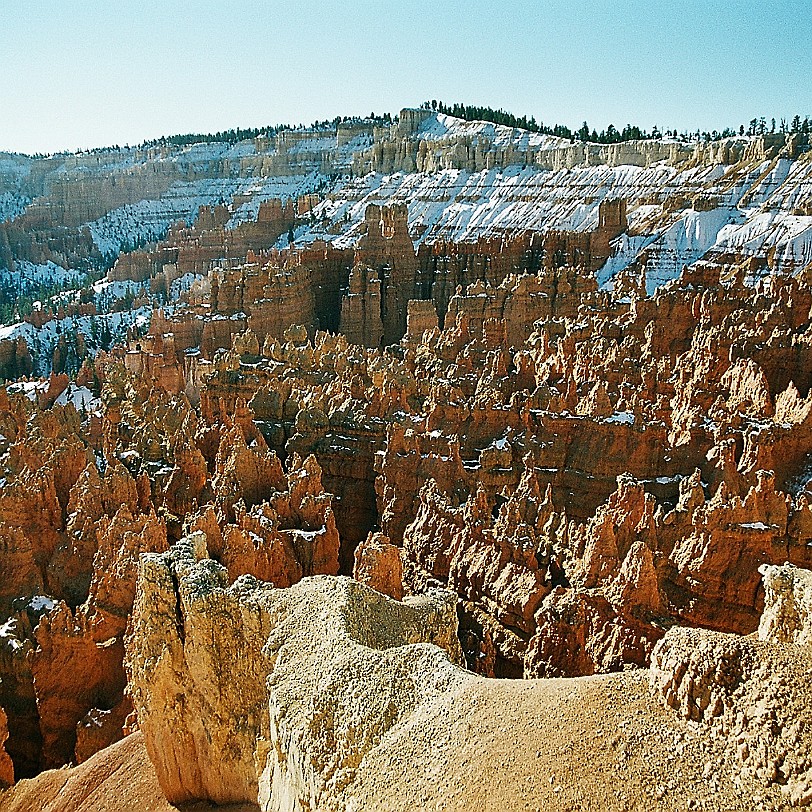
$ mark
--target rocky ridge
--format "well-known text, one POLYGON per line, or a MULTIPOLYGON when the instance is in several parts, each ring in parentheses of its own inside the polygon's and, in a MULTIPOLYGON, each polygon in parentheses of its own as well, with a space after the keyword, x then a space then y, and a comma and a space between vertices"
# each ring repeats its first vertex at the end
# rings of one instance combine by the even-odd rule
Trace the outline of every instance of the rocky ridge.
MULTIPOLYGON (((175 299, 192 274, 208 274, 219 262, 247 263, 247 253, 284 249, 291 243, 322 254, 327 280, 313 280, 316 290, 325 289, 325 301, 315 302, 319 328, 336 330, 342 309, 346 309, 344 331, 363 343, 375 344, 380 330, 374 318, 366 324, 364 295, 375 296, 375 273, 368 286, 359 268, 345 306, 342 297, 352 266, 328 256, 356 246, 369 229, 368 210, 408 202, 407 234, 436 256, 429 271, 424 256, 417 290, 411 277, 386 279, 380 273, 383 331, 386 344, 404 334, 407 298, 434 298, 441 318, 455 287, 478 277, 449 279, 437 293, 424 290, 432 274, 457 258, 444 256, 443 243, 473 243, 484 238, 499 241, 518 233, 602 232, 605 205, 623 200, 627 209, 591 259, 602 266, 598 281, 606 287, 629 265, 646 265, 649 291, 679 275, 682 265, 707 257, 738 255, 767 259, 754 272, 798 268, 811 262, 809 160, 797 134, 734 138, 705 143, 669 139, 606 145, 575 143, 482 122, 466 122, 426 111, 404 109, 392 126, 370 121, 342 122, 333 129, 283 130, 238 143, 167 144, 37 159, 14 156, 0 165, 0 189, 18 201, 0 227, 0 266, 13 275, 18 264, 54 262, 72 272, 99 274, 115 261, 107 276, 111 282, 148 281, 153 294, 143 302, 151 308, 175 299), (386 290, 396 297, 387 304, 386 290)), ((86 346, 64 348, 59 357, 27 361, 20 337, 30 346, 48 336, 18 330, 0 338, 0 356, 8 378, 45 368, 63 371, 68 351, 81 359, 98 351, 98 342, 86 325, 80 328, 86 346)), ((75 298, 85 302, 94 295, 77 282, 75 298)))
MULTIPOLYGON (((170 801, 258 802, 261 810, 367 808, 381 787, 370 775, 369 763, 382 766, 425 718, 440 715, 448 735, 487 681, 461 669, 453 595, 437 591, 400 604, 349 579, 311 578, 289 589, 275 589, 244 576, 229 586, 226 570, 206 557, 206 535, 199 532, 183 539, 167 554, 142 557, 133 626, 128 642, 128 667, 142 731, 162 789, 170 801)), ((717 808, 760 785, 765 809, 806 803, 812 795, 808 766, 808 701, 803 673, 812 664, 805 634, 810 624, 806 605, 811 573, 788 566, 764 568, 769 597, 757 638, 674 627, 655 648, 650 677, 653 690, 685 717, 706 724, 719 734, 713 747, 724 759, 724 769, 712 769, 712 795, 689 801, 701 808, 717 808)), ((704 793, 695 785, 669 792, 663 785, 648 790, 661 809, 687 803, 686 791, 704 793)), ((389 799, 384 808, 405 808, 406 789, 398 799, 389 799)), ((659 711, 662 729, 676 726, 667 713, 659 711)), ((711 749, 712 737, 699 731, 701 749, 711 749)), ((477 757, 483 767, 499 738, 477 757)), ((525 799, 539 798, 538 788, 527 788, 525 799)), ((639 785, 626 788, 644 803, 639 785)), ((464 783, 455 785, 456 792, 472 792, 464 783)), ((434 788, 438 802, 446 790, 434 788)))

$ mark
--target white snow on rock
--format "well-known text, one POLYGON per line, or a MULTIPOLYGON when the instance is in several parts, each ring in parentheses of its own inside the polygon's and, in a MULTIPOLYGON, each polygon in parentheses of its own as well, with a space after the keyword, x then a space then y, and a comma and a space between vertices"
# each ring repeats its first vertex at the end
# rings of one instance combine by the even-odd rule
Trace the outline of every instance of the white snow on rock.
POLYGON ((14 272, 4 268, 0 269, 0 282, 4 283, 8 282, 20 286, 24 291, 40 284, 58 285, 63 284, 67 287, 78 287, 85 279, 85 274, 77 270, 67 269, 51 261, 41 264, 35 264, 27 261, 19 260, 14 263, 14 272))
POLYGON ((657 235, 646 235, 630 236, 624 233, 611 242, 612 254, 604 265, 597 273, 597 280, 600 287, 607 289, 612 289, 614 277, 621 271, 628 267, 637 257, 641 251, 657 239, 657 235))
POLYGON ((778 211, 767 210, 758 212, 741 224, 733 224, 721 229, 715 248, 721 251, 738 251, 748 255, 764 254, 771 249, 775 249, 775 260, 779 266, 802 267, 812 262, 812 216, 796 215, 778 211))
MULTIPOLYGON (((35 363, 34 375, 48 375, 51 370, 51 361, 54 350, 61 336, 69 338, 75 333, 81 333, 85 339, 88 350, 92 356, 97 348, 94 333, 104 325, 109 330, 112 343, 120 343, 125 339, 128 329, 133 326, 144 328, 148 326, 152 313, 152 307, 144 306, 137 309, 89 316, 69 316, 62 319, 54 319, 47 322, 39 329, 27 322, 19 322, 8 325, 0 326, 0 340, 24 338, 35 363)), ((26 393, 34 400, 35 395, 26 389, 26 393)))
POLYGON ((16 618, 11 618, 0 626, 0 648, 5 648, 7 652, 13 654, 22 649, 23 645, 17 636, 18 628, 18 622, 16 618))
POLYGON ((604 422, 612 424, 623 425, 634 425, 635 419, 633 412, 623 411, 613 413, 610 417, 605 418, 604 422))
POLYGON ((666 188, 674 179, 677 170, 664 164, 649 167, 627 166, 612 167, 600 166, 549 171, 530 166, 513 166, 475 172, 447 169, 433 174, 400 172, 389 175, 374 173, 342 183, 313 211, 316 220, 326 217, 330 225, 342 225, 342 234, 337 238, 317 225, 304 235, 303 240, 330 239, 338 247, 353 244, 360 234, 365 210, 369 204, 408 203, 410 233, 416 242, 444 239, 460 241, 499 236, 517 230, 540 232, 553 229, 587 231, 597 227, 600 200, 625 197, 631 205, 656 190, 666 188))
POLYGON ((706 211, 686 210, 679 219, 658 239, 647 247, 649 258, 646 268, 646 285, 647 293, 651 294, 660 286, 673 279, 678 278, 684 265, 689 265, 702 257, 716 244, 719 233, 728 224, 742 219, 742 215, 734 209, 721 207, 706 211))
POLYGON ((526 151, 530 149, 554 149, 570 146, 571 140, 484 121, 469 121, 438 113, 427 118, 418 128, 418 138, 429 141, 453 138, 472 138, 474 143, 480 138, 485 139, 494 146, 500 148, 510 146, 519 151, 526 151))
POLYGON ((232 227, 245 220, 256 219, 260 203, 271 198, 289 199, 315 190, 327 180, 318 173, 280 177, 206 178, 190 182, 174 183, 167 192, 158 199, 144 200, 114 209, 88 225, 95 244, 103 255, 110 257, 119 253, 163 238, 172 224, 182 221, 189 225, 196 220, 200 207, 231 203, 235 195, 248 195, 251 199, 238 208, 228 225, 232 227))
POLYGON ((55 607, 57 602, 54 599, 44 595, 36 595, 31 598, 27 605, 27 608, 35 612, 49 611, 55 607))
POLYGON ((92 288, 96 297, 101 297, 122 298, 130 293, 137 293, 145 289, 148 283, 144 282, 136 282, 131 280, 117 281, 111 281, 103 279, 93 284, 92 288))
POLYGON ((295 199, 302 195, 315 191, 327 183, 327 177, 318 172, 312 172, 307 174, 247 179, 249 183, 241 190, 240 194, 251 195, 251 199, 238 207, 227 224, 227 228, 234 228, 242 222, 256 220, 261 203, 274 198, 284 200, 295 199))
POLYGON ((201 274, 196 274, 189 272, 178 278, 171 283, 168 297, 170 301, 175 301, 179 299, 181 295, 188 292, 196 281, 203 281, 206 277, 201 274))
POLYGON ((44 392, 48 386, 47 381, 41 381, 23 381, 12 383, 7 386, 7 391, 10 393, 24 394, 30 400, 36 402, 38 392, 44 392))
POLYGON ((72 382, 68 386, 58 397, 55 402, 56 405, 64 406, 71 402, 79 412, 96 413, 100 413, 102 409, 102 404, 100 399, 95 397, 91 390, 88 387, 78 386, 72 382))

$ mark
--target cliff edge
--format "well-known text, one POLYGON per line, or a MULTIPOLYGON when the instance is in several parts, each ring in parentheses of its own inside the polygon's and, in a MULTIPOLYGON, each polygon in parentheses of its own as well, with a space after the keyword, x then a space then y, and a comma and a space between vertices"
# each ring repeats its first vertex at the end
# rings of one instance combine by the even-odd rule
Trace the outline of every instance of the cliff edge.
POLYGON ((812 673, 812 648, 792 642, 790 615, 801 630, 808 623, 801 599, 809 574, 789 566, 764 568, 768 589, 761 639, 674 627, 655 648, 651 669, 587 678, 521 681, 485 679, 461 669, 454 599, 442 590, 400 603, 348 578, 314 576, 284 590, 243 576, 230 586, 224 568, 209 558, 204 533, 194 533, 165 553, 141 557, 133 624, 127 643, 129 677, 145 743, 163 792, 171 802, 257 803, 262 810, 454 809, 536 808, 569 809, 779 809, 812 801, 807 763, 810 704, 805 674, 812 673))

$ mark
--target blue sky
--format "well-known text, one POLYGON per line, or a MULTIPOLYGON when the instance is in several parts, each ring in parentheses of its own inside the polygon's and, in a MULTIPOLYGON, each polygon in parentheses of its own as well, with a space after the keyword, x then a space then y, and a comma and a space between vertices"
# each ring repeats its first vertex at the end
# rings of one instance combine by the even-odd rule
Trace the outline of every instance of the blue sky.
POLYGON ((812 0, 684 0, 675 3, 662 0, 515 0, 507 2, 425 0, 320 2, 261 0, 162 2, 0 0, 0 149, 33 152, 139 142, 160 135, 284 123, 306 123, 335 116, 389 112, 432 98, 498 107, 543 121, 578 126, 585 118, 595 128, 632 123, 648 128, 709 129, 736 126, 758 116, 812 115, 812 0))

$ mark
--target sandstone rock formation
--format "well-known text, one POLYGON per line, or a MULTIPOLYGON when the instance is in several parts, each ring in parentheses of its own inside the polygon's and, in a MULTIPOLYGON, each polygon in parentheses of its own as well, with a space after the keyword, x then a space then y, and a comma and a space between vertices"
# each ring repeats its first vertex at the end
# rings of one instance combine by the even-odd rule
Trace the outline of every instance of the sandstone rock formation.
POLYGON ((0 789, 8 787, 14 783, 14 765, 4 746, 8 736, 7 718, 5 713, 0 707, 0 789))
MULTIPOLYGON (((401 604, 347 578, 311 577, 288 589, 276 589, 245 575, 229 587, 226 570, 207 557, 205 533, 194 533, 165 554, 142 557, 133 628, 128 640, 128 667, 145 742, 164 793, 170 801, 258 802, 260 810, 384 808, 403 809, 461 801, 471 807, 488 797, 560 808, 579 803, 613 809, 659 802, 660 807, 721 809, 749 803, 756 792, 767 810, 806 803, 809 796, 808 753, 808 646, 693 629, 672 629, 656 647, 650 678, 656 692, 695 724, 693 728, 642 700, 639 676, 625 674, 602 680, 512 682, 485 680, 461 669, 453 596, 436 591, 401 604), (522 774, 531 767, 520 745, 536 741, 535 768, 553 776, 538 783, 529 775, 512 791, 489 781, 501 768, 493 761, 513 751, 512 768, 522 774), (612 793, 612 784, 571 774, 577 757, 599 766, 609 761, 627 777, 622 797, 612 793), (609 744, 595 728, 596 700, 610 730, 619 730, 609 744), (592 729, 592 743, 569 736, 578 726, 577 707, 592 729), (683 783, 675 783, 674 754, 668 741, 679 744, 680 763, 688 768, 683 783), (425 783, 423 773, 432 763, 445 765, 425 783), (551 704, 549 719, 535 717, 539 705, 551 704), (548 748, 538 731, 548 729, 556 747, 548 748), (695 723, 710 725, 719 733, 702 732, 695 723), (448 745, 466 754, 458 762, 448 745), (569 776, 556 790, 561 770, 569 776)), ((789 576, 772 568, 767 580, 789 576)))
POLYGON ((808 644, 812 639, 812 580, 809 571, 799 569, 786 563, 783 567, 765 566, 761 568, 765 589, 765 607, 758 630, 759 639, 785 643, 808 644))
POLYGON ((218 556, 229 566, 233 578, 250 571, 286 587, 309 574, 338 572, 339 538, 331 508, 332 496, 324 491, 316 459, 290 457, 287 472, 266 446, 246 407, 235 416, 235 423, 202 431, 187 401, 157 391, 151 396, 111 369, 106 381, 109 408, 100 424, 91 416, 82 421, 73 406, 33 407, 20 395, 5 399, 1 417, 10 446, 3 465, 10 481, 0 495, 2 558, 8 578, 0 597, 4 621, 0 635, 0 704, 8 714, 8 749, 18 777, 29 777, 44 768, 82 761, 121 737, 131 707, 123 667, 123 637, 132 608, 138 555, 165 550, 169 539, 181 535, 183 522, 210 527, 218 556))
MULTIPOLYGON (((672 626, 686 624, 717 633, 762 633, 801 644, 809 595, 803 576, 771 565, 812 566, 812 301, 807 237, 784 226, 809 214, 808 169, 798 136, 745 137, 694 145, 657 141, 597 146, 407 109, 397 122, 380 120, 268 133, 238 145, 170 145, 35 160, 17 157, 0 167, 0 191, 13 182, 17 214, 0 227, 0 271, 23 290, 37 272, 23 263, 52 261, 79 275, 119 258, 106 280, 46 301, 0 339, 0 372, 7 379, 43 372, 43 380, 18 380, 0 392, 0 702, 7 716, 7 748, 18 779, 69 761, 83 761, 124 734, 130 709, 122 648, 135 597, 137 558, 202 531, 218 591, 242 597, 250 577, 292 590, 307 576, 343 574, 397 598, 448 588, 456 597, 461 647, 469 669, 487 677, 581 676, 645 666, 672 626), (127 346, 111 347, 114 321, 127 346)), ((312 791, 328 793, 345 777, 342 754, 312 791)), ((260 787, 261 769, 249 779, 212 775, 213 786, 260 787)), ((263 715, 260 685, 246 713, 263 715)), ((279 786, 299 781, 283 768, 279 786)), ((271 627, 262 615, 257 640, 271 627)))
MULTIPOLYGON (((8 793, 0 797, 0 807, 6 812, 27 812, 34 809, 44 812, 93 812, 98 809, 107 812, 128 812, 134 808, 151 812, 171 812, 176 809, 163 796, 146 752, 141 734, 136 733, 105 749, 77 767, 45 771, 33 779, 22 780, 8 793)), ((255 807, 231 812, 253 812, 255 807)))
POLYGON ((652 658, 651 685, 664 701, 685 717, 709 726, 728 742, 730 762, 735 773, 751 774, 766 784, 778 786, 787 806, 806 806, 812 801, 812 773, 809 769, 809 739, 803 732, 809 728, 810 700, 807 675, 812 664, 812 651, 804 631, 810 623, 809 605, 803 601, 809 586, 810 572, 785 565, 763 567, 767 601, 758 636, 743 637, 696 629, 673 628, 656 647, 652 658), (794 588, 801 599, 797 608, 793 602, 794 588))
POLYGON ((390 544, 386 537, 378 533, 372 534, 356 548, 353 575, 354 579, 372 588, 397 600, 403 600, 403 568, 400 549, 394 545, 390 544))
MULTIPOLYGON (((9 750, 21 775, 70 758, 86 758, 126 716, 120 642, 134 591, 134 557, 200 529, 232 582, 247 572, 284 588, 311 574, 352 573, 358 549, 358 576, 399 595, 397 573, 376 572, 384 561, 401 561, 407 594, 442 585, 458 594, 466 663, 482 674, 501 676, 581 675, 645 665, 655 643, 677 621, 734 633, 755 631, 763 604, 757 568, 782 561, 808 566, 812 524, 807 483, 809 429, 807 319, 812 300, 799 278, 775 278, 747 288, 736 264, 699 262, 654 295, 602 292, 584 270, 551 262, 534 275, 496 272, 450 297, 442 324, 428 317, 396 346, 364 349, 342 337, 290 326, 277 337, 228 328, 220 353, 180 364, 169 336, 169 321, 158 328, 171 375, 112 354, 98 358, 88 382, 100 387, 103 410, 94 416, 13 396, 0 404, 8 454, 0 512, 4 559, 12 576, 5 597, 17 644, 3 668, 2 702, 9 715, 9 750), (74 657, 94 664, 84 694, 49 675, 50 663, 74 657), (397 550, 365 557, 364 539, 379 530, 397 550), (48 612, 12 608, 13 600, 48 595, 48 612)), ((392 248, 403 213, 379 210, 369 221, 379 230, 357 250, 398 263, 404 254, 392 248)))
POLYGON ((464 673, 451 663, 461 659, 455 631, 455 601, 449 593, 435 593, 401 605, 349 579, 311 578, 287 590, 277 590, 244 575, 229 587, 226 570, 207 557, 206 534, 198 532, 182 540, 166 555, 141 558, 138 596, 128 648, 128 666, 133 698, 147 746, 165 796, 174 803, 204 798, 219 803, 257 800, 265 808, 318 808, 350 781, 365 753, 394 725, 420 703, 464 680, 464 673))

